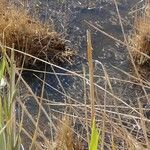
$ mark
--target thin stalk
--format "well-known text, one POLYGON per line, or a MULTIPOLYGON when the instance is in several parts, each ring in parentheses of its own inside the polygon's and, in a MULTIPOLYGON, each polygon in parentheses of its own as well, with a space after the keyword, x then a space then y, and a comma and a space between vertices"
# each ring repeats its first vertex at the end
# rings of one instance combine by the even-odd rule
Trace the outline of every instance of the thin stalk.
POLYGON ((87 50, 88 56, 89 70, 89 76, 90 80, 89 78, 90 82, 90 93, 91 107, 91 120, 92 124, 95 117, 95 107, 94 104, 95 106, 95 101, 94 86, 94 77, 93 79, 94 75, 94 71, 93 67, 94 69, 93 65, 92 52, 93 50, 91 40, 91 35, 90 31, 87 30, 87 50))

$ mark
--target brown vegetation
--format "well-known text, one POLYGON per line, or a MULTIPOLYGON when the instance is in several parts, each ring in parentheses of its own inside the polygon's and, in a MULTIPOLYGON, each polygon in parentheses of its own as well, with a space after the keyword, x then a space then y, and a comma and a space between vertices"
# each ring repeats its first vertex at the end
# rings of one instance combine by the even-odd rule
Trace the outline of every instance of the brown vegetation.
MULTIPOLYGON (((143 16, 136 19, 135 24, 135 30, 130 40, 131 48, 132 55, 136 66, 140 76, 145 80, 149 81, 150 73, 150 19, 148 15, 147 11, 145 12, 143 16)), ((149 12, 149 9, 148 10, 149 12)))
POLYGON ((143 17, 145 18, 141 18, 136 21, 136 30, 131 40, 131 43, 133 47, 132 50, 133 57, 135 61, 136 64, 141 66, 145 64, 150 63, 150 59, 148 58, 150 55, 150 18, 146 17, 147 18, 143 17), (143 55, 142 53, 146 54, 147 55, 143 55))
POLYGON ((56 150, 83 150, 83 147, 80 141, 78 141, 80 140, 76 138, 76 139, 74 138, 73 129, 71 126, 72 125, 70 119, 68 117, 64 117, 62 120, 62 122, 59 126, 58 124, 58 129, 55 140, 52 144, 53 145, 53 149, 56 150))
MULTIPOLYGON (((13 6, 8 6, 5 1, 0 0, 0 5, 0 40, 3 45, 16 49, 45 60, 51 61, 53 58, 53 60, 57 59, 58 60, 60 55, 60 57, 64 57, 63 53, 67 51, 66 50, 65 41, 62 39, 60 37, 52 28, 53 27, 48 24, 44 24, 39 21, 39 20, 31 18, 27 13, 25 10, 20 9, 13 6)), ((25 56, 18 53, 16 55, 16 61, 18 67, 22 63, 23 57, 23 56, 25 56)), ((25 59, 25 64, 28 65, 33 63, 34 61, 33 59, 29 57, 25 59)))

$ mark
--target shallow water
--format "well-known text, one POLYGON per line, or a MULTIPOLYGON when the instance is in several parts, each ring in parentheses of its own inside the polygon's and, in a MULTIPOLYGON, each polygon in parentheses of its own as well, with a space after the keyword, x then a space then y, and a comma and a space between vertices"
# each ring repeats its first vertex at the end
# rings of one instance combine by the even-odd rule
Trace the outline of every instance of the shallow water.
MULTIPOLYGON (((87 62, 86 55, 86 31, 91 30, 93 49, 93 58, 95 73, 95 83, 99 86, 107 90, 112 92, 104 79, 105 75, 103 70, 102 65, 104 66, 110 79, 112 88, 113 90, 113 94, 122 99, 126 103, 134 107, 138 105, 136 100, 141 99, 142 102, 148 103, 145 97, 141 98, 144 94, 143 90, 141 86, 134 84, 137 82, 123 72, 129 73, 133 76, 133 68, 131 63, 129 59, 127 48, 116 41, 103 34, 86 23, 85 21, 89 22, 96 27, 104 31, 110 35, 124 42, 124 40, 114 2, 110 0, 94 0, 88 2, 87 0, 66 0, 44 0, 38 1, 32 1, 26 6, 32 14, 33 10, 36 10, 36 13, 38 13, 38 17, 43 21, 48 21, 54 23, 54 27, 57 32, 61 33, 62 37, 66 38, 66 43, 73 49, 77 51, 77 55, 75 59, 71 64, 67 63, 61 65, 66 69, 74 71, 77 71, 82 74, 83 72, 83 65, 85 66, 85 70, 88 72, 87 62), (119 71, 120 68, 123 71, 119 71), (121 80, 127 80, 122 82, 121 80)), ((52 73, 46 76, 46 83, 50 85, 45 86, 45 98, 49 99, 55 102, 65 102, 74 103, 74 101, 83 103, 84 95, 84 84, 82 79, 74 76, 66 75, 69 72, 62 71, 61 69, 48 67, 47 71, 52 73), (52 70, 59 74, 54 75, 52 70)), ((125 33, 127 38, 132 31, 133 27, 134 12, 133 14, 132 11, 139 0, 120 0, 118 6, 124 28, 125 33)), ((29 80, 30 85, 38 96, 41 88, 39 80, 35 77, 31 75, 32 76, 29 80), (32 77, 32 81, 30 80, 32 77)), ((106 93, 101 89, 97 88, 97 94, 98 104, 104 104, 103 100, 106 93)), ((111 104, 110 99, 114 99, 109 95, 106 99, 107 106, 111 104)), ((32 105, 29 101, 29 110, 33 111, 32 105)), ((123 103, 118 101, 118 105, 123 106, 125 105, 123 103)), ((43 74, 38 74, 39 78, 43 78, 43 74)), ((144 89, 149 93, 150 89, 148 87, 144 89)), ((86 85, 87 91, 90 88, 86 85)), ((141 2, 138 7, 142 6, 141 2)))
MULTIPOLYGON (((92 1, 92 3, 85 1, 58 1, 52 0, 50 1, 46 0, 41 1, 37 1, 36 4, 32 2, 31 4, 33 8, 37 7, 39 18, 43 21, 48 20, 54 23, 54 27, 58 32, 62 34, 62 37, 65 37, 66 41, 71 48, 79 52, 76 59, 73 63, 73 65, 67 64, 62 66, 68 69, 75 71, 82 71, 82 64, 86 64, 84 65, 87 66, 86 59, 86 31, 91 30, 93 49, 93 55, 95 66, 95 73, 99 76, 103 76, 103 72, 102 68, 100 64, 101 62, 107 69, 108 73, 111 78, 115 77, 120 79, 124 79, 128 78, 127 76, 113 68, 112 66, 119 68, 124 71, 130 73, 132 70, 132 66, 128 58, 128 53, 126 48, 116 41, 115 41, 89 26, 85 21, 91 22, 94 26, 104 31, 110 35, 120 40, 124 41, 122 31, 119 22, 114 2, 112 1, 92 1)), ((138 0, 131 1, 129 0, 123 0, 118 3, 118 6, 124 27, 125 33, 127 35, 130 33, 133 27, 132 26, 133 17, 132 10, 135 6, 138 0)), ((61 83, 64 88, 64 90, 77 99, 83 99, 83 88, 81 84, 81 79, 68 76, 58 76, 61 83)), ((48 75, 46 82, 55 88, 62 92, 62 89, 58 83, 58 80, 55 75, 48 75)), ((132 88, 128 91, 129 87, 124 92, 124 85, 118 85, 118 83, 114 83, 113 87, 116 93, 125 93, 131 92, 133 94, 132 88)), ((57 100, 57 99, 61 100, 63 98, 62 94, 54 93, 55 90, 47 87, 47 95, 57 100)), ((100 78, 95 82, 100 84, 100 78)), ((36 83, 35 81, 33 87, 37 87, 36 83)), ((57 69, 56 72, 62 72, 61 70, 57 69)), ((127 94, 128 96, 131 94, 127 94)))
MULTIPOLYGON (((54 24, 54 29, 61 34, 62 37, 66 39, 67 45, 72 49, 77 52, 77 57, 73 60, 72 64, 67 63, 61 65, 65 68, 73 71, 77 71, 83 74, 83 63, 87 71, 88 71, 86 55, 86 31, 91 30, 93 49, 93 60, 95 67, 95 75, 97 76, 94 82, 104 88, 104 71, 101 64, 104 65, 110 78, 116 78, 122 80, 126 80, 130 81, 130 77, 115 68, 118 68, 132 75, 133 68, 129 60, 128 52, 126 47, 122 45, 118 42, 103 34, 86 23, 85 21, 89 22, 97 28, 103 31, 119 40, 124 41, 124 39, 120 25, 115 5, 113 0, 94 0, 90 1, 84 0, 66 0, 38 0, 34 1, 30 0, 27 4, 26 2, 24 6, 34 17, 35 13, 40 19, 43 22, 47 21, 54 24)), ((45 87, 45 97, 49 99, 53 99, 56 101, 61 101, 65 99, 65 95, 67 92, 69 96, 78 101, 83 101, 83 80, 77 77, 73 77, 69 75, 54 75, 52 70, 55 70, 56 73, 66 74, 66 72, 61 70, 62 69, 48 67, 48 71, 51 71, 50 75, 46 74, 46 82, 50 85, 45 87)), ((121 17, 125 33, 127 38, 132 31, 133 27, 133 21, 135 14, 133 11, 134 10, 142 7, 142 3, 137 4, 138 0, 120 0, 118 3, 118 7, 121 17)), ((143 91, 140 87, 136 87, 130 83, 120 82, 112 80, 112 85, 116 95, 122 98, 127 102, 132 103, 138 97, 143 95, 143 91)), ((39 81, 36 77, 32 76, 32 80, 27 77, 33 90, 38 96, 41 86, 39 81)), ((40 78, 44 78, 42 74, 38 74, 40 78)), ((18 5, 19 3, 17 0, 16 2, 18 5)))

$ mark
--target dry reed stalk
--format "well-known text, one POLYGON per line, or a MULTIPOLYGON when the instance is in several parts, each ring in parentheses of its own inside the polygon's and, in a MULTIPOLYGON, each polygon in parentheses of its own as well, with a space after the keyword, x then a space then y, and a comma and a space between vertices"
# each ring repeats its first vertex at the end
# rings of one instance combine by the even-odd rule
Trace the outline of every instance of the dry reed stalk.
POLYGON ((93 124, 93 121, 95 117, 95 105, 94 107, 95 103, 95 99, 94 88, 94 72, 93 61, 92 54, 93 50, 91 40, 91 35, 90 31, 87 30, 87 50, 88 56, 89 70, 89 76, 90 80, 89 78, 90 84, 90 94, 91 108, 91 119, 93 124))
MULTIPOLYGON (((88 144, 90 140, 89 136, 90 137, 88 126, 88 111, 87 106, 88 108, 87 101, 87 97, 86 93, 87 95, 86 86, 86 81, 84 80, 84 97, 85 111, 85 122, 86 126, 87 138, 87 142, 88 144)), ((83 75, 85 79, 86 73, 86 71, 84 65, 83 68, 83 75)))
MULTIPOLYGON (((35 128, 31 143, 31 146, 30 144, 29 150, 33 150, 31 149, 35 148, 35 144, 38 136, 38 128, 40 119, 41 111, 40 107, 39 107, 37 119, 35 128)), ((40 103, 42 103, 42 101, 44 93, 45 86, 45 82, 42 83, 41 95, 40 99, 40 103)), ((46 74, 44 74, 44 82, 45 80, 46 74)))

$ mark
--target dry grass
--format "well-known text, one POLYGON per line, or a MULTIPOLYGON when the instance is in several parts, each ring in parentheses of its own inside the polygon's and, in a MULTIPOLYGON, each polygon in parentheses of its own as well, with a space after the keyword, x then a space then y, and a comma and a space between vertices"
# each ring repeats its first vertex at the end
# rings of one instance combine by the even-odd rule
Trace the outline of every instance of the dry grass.
POLYGON ((75 136, 72 129, 73 129, 71 121, 72 120, 68 117, 63 117, 63 118, 59 120, 59 122, 57 126, 58 129, 56 133, 55 140, 52 142, 53 148, 51 149, 56 150, 83 150, 83 145, 78 138, 78 137, 75 136))
MULTIPOLYGON (((67 73, 61 74, 54 72, 50 72, 56 76, 59 85, 64 90, 59 90, 54 87, 45 81, 45 77, 49 72, 41 71, 44 75, 44 79, 37 76, 37 80, 41 81, 41 95, 37 96, 26 82, 16 68, 16 75, 20 78, 23 88, 25 88, 25 92, 21 90, 20 96, 16 97, 16 101, 20 109, 16 108, 17 112, 20 116, 17 121, 17 125, 22 136, 22 143, 25 149, 50 150, 79 150, 86 149, 89 142, 89 136, 91 129, 91 121, 95 117, 97 126, 101 133, 99 149, 111 149, 115 150, 120 149, 131 149, 135 150, 142 149, 149 149, 150 147, 149 128, 150 120, 145 116, 144 111, 150 112, 148 108, 146 111, 143 107, 143 103, 147 105, 149 97, 146 99, 148 95, 147 90, 143 96, 131 97, 131 102, 136 101, 134 105, 126 101, 126 97, 122 96, 127 89, 123 89, 122 93, 116 93, 116 89, 113 86, 117 81, 118 85, 128 84, 127 88, 133 86, 138 86, 142 92, 146 89, 150 89, 150 84, 143 81, 143 85, 139 82, 134 82, 135 80, 140 81, 142 79, 116 67, 112 68, 128 77, 124 79, 110 76, 107 68, 101 62, 97 61, 97 62, 92 59, 92 47, 91 43, 92 39, 89 33, 87 42, 89 50, 88 51, 89 74, 86 74, 86 70, 83 71, 83 75, 78 73, 50 63, 48 60, 49 53, 56 55, 61 51, 65 50, 65 45, 56 33, 47 25, 43 25, 39 21, 31 19, 25 11, 21 12, 20 11, 10 7, 5 11, 2 7, 1 10, 4 14, 0 18, 3 25, 0 25, 0 32, 2 30, 1 41, 10 47, 24 51, 24 52, 33 56, 25 60, 32 60, 31 64, 37 56, 37 60, 45 64, 53 66, 67 73), (80 79, 84 86, 82 90, 84 91, 84 101, 80 101, 75 93, 75 97, 66 92, 61 84, 60 75, 80 79), (65 101, 59 102, 50 99, 46 99, 44 96, 45 86, 51 88, 65 97, 65 101), (95 62, 101 66, 103 74, 103 76, 95 75, 94 70, 95 62), (52 48, 50 43, 52 38, 57 39, 54 47, 52 48), (98 82, 94 83, 97 78, 105 82, 103 87, 98 82), (30 102, 31 107, 35 110, 29 110, 27 103, 30 102), (6 19, 6 16, 13 18, 12 20, 6 19), (58 41, 63 48, 59 48, 58 41), (82 139, 83 143, 78 139, 79 136, 82 139), (78 124, 80 131, 76 128, 78 124), (81 128, 85 132, 81 133, 81 128), (32 113, 37 110, 36 114, 32 113), (55 54, 53 49, 55 49, 55 54)), ((147 51, 149 50, 147 44, 144 43, 144 34, 149 34, 145 31, 149 28, 148 25, 147 20, 143 23, 141 18, 138 27, 132 39, 133 43, 132 47, 134 47, 133 51, 134 60, 139 66, 143 66, 148 61, 148 57, 144 57, 139 53, 136 54, 137 50, 148 55, 147 51), (138 31, 141 26, 142 31, 138 31), (142 28, 145 24, 145 29, 142 28)), ((105 35, 122 44, 125 45, 127 44, 102 31, 105 35)), ((96 30, 101 32, 99 28, 93 26, 96 30)), ((16 53, 17 56, 22 54, 16 53)), ((32 69, 29 71, 37 71, 32 69)))
POLYGON ((133 48, 132 50, 132 54, 136 64, 140 66, 144 65, 148 63, 150 63, 150 59, 143 55, 138 52, 141 52, 149 56, 150 56, 150 18, 148 16, 144 15, 144 17, 142 17, 138 18, 135 22, 135 31, 133 35, 132 36, 131 40, 131 44, 133 48))
MULTIPOLYGON (((15 6, 9 6, 5 1, 1 0, 0 3, 0 40, 2 44, 16 49, 32 55, 42 59, 44 60, 51 61, 60 60, 59 57, 67 57, 66 53, 66 49, 65 40, 59 37, 61 36, 55 32, 54 31, 52 26, 46 23, 45 24, 41 23, 38 19, 32 18, 30 17, 26 11, 20 8, 16 8, 15 6)), ((16 61, 18 67, 22 64, 24 56, 18 53, 16 55, 16 61)), ((28 58, 25 59, 25 65, 33 64, 33 62, 35 63, 34 59, 28 57, 28 58)), ((70 51, 69 56, 70 57, 72 53, 70 51)))
POLYGON ((135 29, 133 35, 132 35, 130 40, 131 48, 131 52, 136 66, 140 76, 145 80, 149 80, 150 72, 150 58, 149 60, 150 52, 150 19, 148 15, 147 17, 147 11, 146 12, 143 16, 135 20, 135 29), (146 55, 143 55, 144 54, 146 55))

